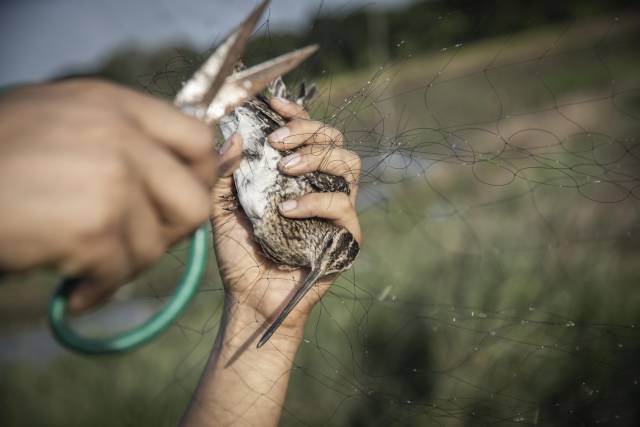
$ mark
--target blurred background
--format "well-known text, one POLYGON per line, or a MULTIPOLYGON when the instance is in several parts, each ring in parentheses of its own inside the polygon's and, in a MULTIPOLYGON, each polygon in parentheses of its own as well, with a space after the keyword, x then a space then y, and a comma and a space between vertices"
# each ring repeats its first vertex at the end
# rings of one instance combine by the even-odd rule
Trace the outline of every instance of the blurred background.
MULTIPOLYGON (((640 9, 631 1, 442 1, 273 0, 268 16, 256 33, 244 61, 250 64, 309 43, 321 43, 321 51, 286 79, 291 88, 305 79, 320 88, 311 115, 341 129, 365 165, 358 203, 366 243, 353 269, 343 274, 315 310, 296 361, 281 425, 287 426, 447 426, 530 425, 543 426, 640 425, 640 225, 640 9)), ((1 279, 0 298, 0 426, 174 426, 191 396, 215 338, 222 309, 222 287, 212 258, 202 290, 180 322, 158 340, 129 355, 89 358, 69 353, 52 341, 43 315, 57 278, 48 271, 1 279)), ((222 36, 252 8, 254 1, 136 1, 88 2, 60 0, 1 3, 0 10, 0 85, 10 85, 80 75, 96 75, 169 99, 222 36)), ((169 296, 181 270, 186 247, 178 246, 133 285, 123 289, 109 306, 78 319, 78 327, 93 334, 125 327, 144 319, 169 296)))

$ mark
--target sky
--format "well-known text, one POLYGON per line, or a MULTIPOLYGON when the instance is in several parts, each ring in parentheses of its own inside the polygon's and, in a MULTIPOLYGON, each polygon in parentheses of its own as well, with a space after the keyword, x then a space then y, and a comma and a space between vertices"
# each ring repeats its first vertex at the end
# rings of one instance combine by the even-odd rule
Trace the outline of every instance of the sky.
MULTIPOLYGON (((0 86, 41 81, 72 71, 93 70, 113 51, 128 46, 152 49, 163 45, 180 41, 199 49, 205 49, 240 22, 257 2, 256 0, 71 0, 0 0, 0 86)), ((404 5, 412 0, 272 0, 267 16, 272 30, 299 30, 309 23, 320 7, 324 10, 342 10, 361 7, 389 8, 404 5)))

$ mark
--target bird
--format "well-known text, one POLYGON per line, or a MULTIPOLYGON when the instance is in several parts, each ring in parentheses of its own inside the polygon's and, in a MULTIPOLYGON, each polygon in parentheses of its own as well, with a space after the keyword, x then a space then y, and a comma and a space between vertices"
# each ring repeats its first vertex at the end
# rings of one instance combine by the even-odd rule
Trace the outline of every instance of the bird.
MULTIPOLYGON (((292 151, 277 151, 267 141, 267 135, 286 124, 285 120, 268 105, 269 97, 285 98, 306 108, 315 93, 315 85, 306 86, 304 82, 300 84, 296 96, 290 93, 281 77, 270 83, 264 92, 245 102, 219 121, 219 126, 224 138, 228 139, 236 131, 243 137, 243 158, 233 176, 237 201, 253 227, 253 238, 266 258, 279 265, 294 268, 307 268, 309 272, 287 303, 263 334, 257 344, 258 349, 267 342, 290 313, 319 279, 327 275, 344 271, 351 267, 360 249, 359 244, 347 229, 320 218, 289 219, 281 215, 277 206, 285 200, 296 199, 310 192, 341 192, 349 194, 349 185, 343 177, 331 175, 316 171, 298 176, 283 175, 277 167, 281 158, 292 153, 292 151)), ((234 67, 237 73, 245 66, 240 62, 234 67)))

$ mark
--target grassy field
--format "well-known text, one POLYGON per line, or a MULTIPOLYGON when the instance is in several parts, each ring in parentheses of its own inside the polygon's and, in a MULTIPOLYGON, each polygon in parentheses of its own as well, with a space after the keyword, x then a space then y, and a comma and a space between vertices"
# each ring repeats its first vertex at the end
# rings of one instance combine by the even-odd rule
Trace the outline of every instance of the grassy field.
MULTIPOLYGON (((362 154, 366 171, 359 202, 366 243, 354 269, 344 274, 313 313, 293 374, 282 425, 424 426, 499 425, 638 425, 640 393, 640 256, 638 208, 640 176, 640 58, 637 54, 638 33, 632 17, 582 22, 458 46, 423 56, 384 66, 383 70, 365 70, 337 75, 319 82, 321 96, 315 103, 313 114, 345 130, 351 148, 362 154)), ((204 289, 179 324, 155 342, 128 356, 87 358, 62 352, 47 335, 42 314, 55 279, 45 275, 13 278, 0 289, 1 341, 0 424, 10 426, 44 425, 57 426, 174 426, 187 402, 215 338, 223 298, 213 259, 204 289)), ((155 304, 169 293, 179 273, 184 249, 178 248, 120 298, 155 304)))

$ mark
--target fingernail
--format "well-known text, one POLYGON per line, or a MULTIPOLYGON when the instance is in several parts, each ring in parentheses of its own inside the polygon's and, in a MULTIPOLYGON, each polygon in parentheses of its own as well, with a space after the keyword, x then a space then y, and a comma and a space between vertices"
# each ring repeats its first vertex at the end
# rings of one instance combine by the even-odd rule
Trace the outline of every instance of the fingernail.
POLYGON ((295 200, 287 200, 287 201, 280 203, 279 207, 282 212, 285 212, 290 211, 296 208, 298 204, 299 203, 295 200))
POLYGON ((299 163, 301 158, 301 156, 297 153, 295 153, 288 156, 287 156, 280 160, 280 163, 282 167, 287 169, 292 167, 299 163))
POLYGON ((290 131, 287 127, 283 127, 278 129, 269 135, 269 140, 273 142, 283 142, 284 138, 285 138, 290 135, 290 131))

